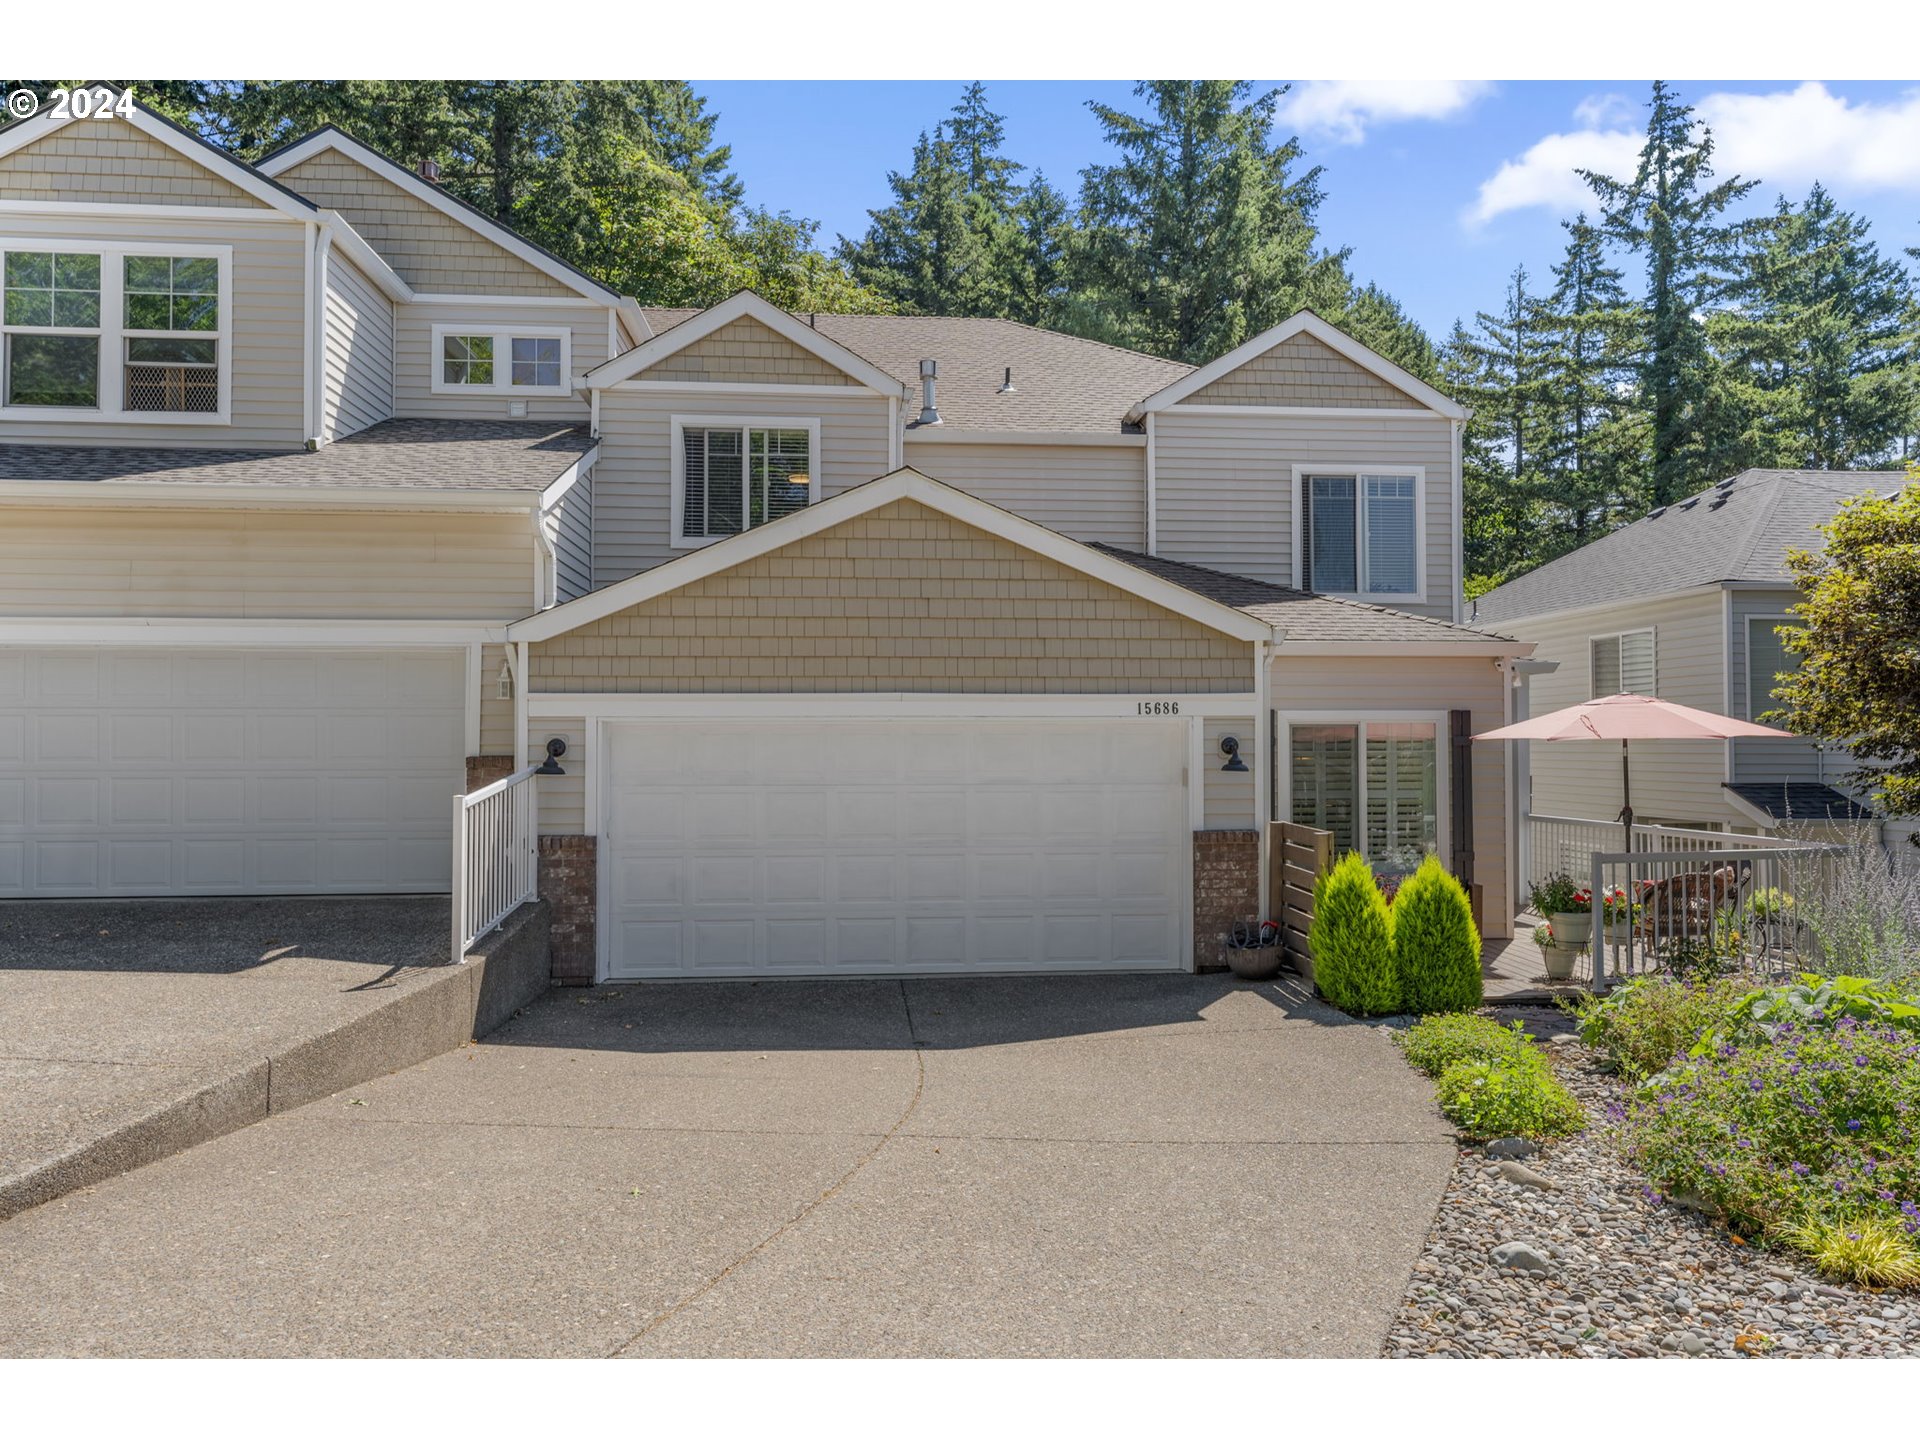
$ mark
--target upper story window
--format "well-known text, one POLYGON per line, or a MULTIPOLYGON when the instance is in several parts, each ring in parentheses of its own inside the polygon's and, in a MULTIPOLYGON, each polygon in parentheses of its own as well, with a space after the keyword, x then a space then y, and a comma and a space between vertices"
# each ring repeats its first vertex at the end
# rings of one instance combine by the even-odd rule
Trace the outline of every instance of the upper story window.
POLYGON ((1329 469, 1297 469, 1301 519, 1296 570, 1302 588, 1329 594, 1377 599, 1418 599, 1424 596, 1423 474, 1420 470, 1329 469))
POLYGON ((677 416, 673 418, 673 545, 683 548, 702 545, 805 509, 817 497, 816 460, 819 450, 819 425, 816 420, 677 416))
POLYGON ((521 397, 532 395, 566 396, 572 393, 570 331, 532 327, 485 327, 434 326, 433 333, 434 357, 433 392, 443 394, 494 394, 521 397))
POLYGON ((1656 683, 1654 629, 1648 629, 1590 638, 1590 698, 1598 699, 1617 694, 1654 695, 1656 683))
POLYGON ((49 246, 49 242, 1 241, 5 301, 0 307, 1 404, 10 417, 224 423, 226 415, 230 251, 225 247, 150 248, 49 246))

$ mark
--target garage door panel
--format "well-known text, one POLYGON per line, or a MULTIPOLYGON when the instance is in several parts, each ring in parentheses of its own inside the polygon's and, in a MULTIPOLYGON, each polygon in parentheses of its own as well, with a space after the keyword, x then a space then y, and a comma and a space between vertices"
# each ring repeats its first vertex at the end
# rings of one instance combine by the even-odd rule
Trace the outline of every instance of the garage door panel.
POLYGON ((0 672, 22 682, 0 690, 0 855, 0 895, 300 893, 445 890, 449 882, 448 799, 462 784, 464 655, 459 652, 132 650, 21 650, 0 657, 0 672))
POLYGON ((680 974, 891 973, 1178 967, 1183 961, 1188 855, 1184 724, 1139 721, 1144 738, 1115 743, 1134 721, 803 720, 781 717, 771 721, 634 722, 610 727, 607 739, 608 889, 605 900, 610 972, 617 978, 680 974), (706 782, 693 778, 715 755, 734 758, 706 782), (1133 757, 1131 773, 1111 769, 1116 753, 1133 757))

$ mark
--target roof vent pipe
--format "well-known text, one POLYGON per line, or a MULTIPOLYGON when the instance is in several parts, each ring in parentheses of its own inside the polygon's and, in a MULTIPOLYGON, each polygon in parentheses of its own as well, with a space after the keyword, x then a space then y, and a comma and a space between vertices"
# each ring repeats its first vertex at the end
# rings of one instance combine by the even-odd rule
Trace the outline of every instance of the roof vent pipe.
POLYGON ((420 162, 418 169, 420 177, 429 183, 438 184, 441 177, 441 171, 438 162, 431 159, 425 159, 420 162))
POLYGON ((1011 394, 1018 393, 1017 388, 1014 384, 1011 377, 1011 366, 1005 368, 1005 374, 1002 386, 997 393, 1004 394, 1011 394))
POLYGON ((923 407, 917 423, 923 426, 935 426, 943 423, 936 406, 936 395, 937 361, 928 357, 918 362, 923 392, 923 407))

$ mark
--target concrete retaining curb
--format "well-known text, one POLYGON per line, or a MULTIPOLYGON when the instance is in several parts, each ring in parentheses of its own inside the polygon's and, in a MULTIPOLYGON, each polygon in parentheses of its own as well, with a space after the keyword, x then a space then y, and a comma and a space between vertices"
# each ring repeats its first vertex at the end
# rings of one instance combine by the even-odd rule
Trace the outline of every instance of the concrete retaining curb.
POLYGON ((396 995, 390 1002, 319 1033, 290 1038, 266 1056, 238 1061, 224 1072, 197 1074, 174 1094, 25 1172, 0 1177, 0 1221, 47 1201, 390 1072, 422 1062, 492 1031, 550 986, 549 907, 538 900, 522 907, 459 966, 448 966, 396 995))

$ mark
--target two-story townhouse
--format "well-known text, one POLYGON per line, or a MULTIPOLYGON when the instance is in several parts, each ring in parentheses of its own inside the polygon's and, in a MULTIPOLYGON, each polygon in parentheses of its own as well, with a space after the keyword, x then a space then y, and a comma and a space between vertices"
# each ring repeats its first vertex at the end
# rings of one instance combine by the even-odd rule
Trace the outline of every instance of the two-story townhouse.
POLYGON ((538 781, 562 977, 1181 967, 1212 962, 1222 926, 1260 911, 1266 820, 1313 822, 1391 867, 1435 850, 1476 884, 1488 933, 1506 933, 1513 884, 1503 755, 1466 737, 1507 719, 1521 643, 1460 625, 1458 407, 1308 313, 1199 369, 1000 321, 787 314, 748 293, 701 312, 644 311, 337 130, 307 137, 252 168, 139 110, 133 118, 27 122, 0 133, 7 297, 0 454, 0 896, 439 890, 449 881, 448 796, 567 742, 559 773, 538 781))
MULTIPOLYGON (((1790 551, 1819 549, 1819 527, 1856 495, 1899 490, 1904 472, 1748 470, 1648 515, 1482 596, 1473 610, 1476 621, 1534 642, 1538 659, 1558 665, 1533 681, 1529 696, 1537 713, 1614 693, 1650 694, 1712 712, 1755 721, 1778 707, 1772 690, 1794 662, 1779 633, 1801 596, 1786 562, 1790 551)), ((1650 823, 1759 834, 1791 822, 1815 825, 1872 823, 1872 809, 1839 787, 1852 761, 1805 739, 1644 743, 1633 748, 1635 814, 1650 823)), ((1610 818, 1620 806, 1617 757, 1596 746, 1554 744, 1526 747, 1534 814, 1610 818)))

